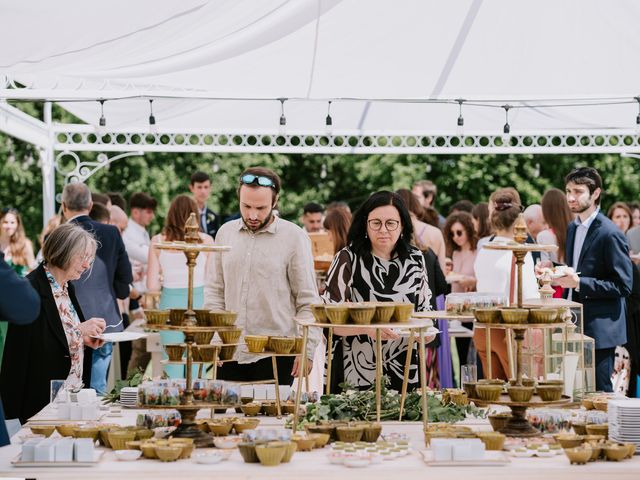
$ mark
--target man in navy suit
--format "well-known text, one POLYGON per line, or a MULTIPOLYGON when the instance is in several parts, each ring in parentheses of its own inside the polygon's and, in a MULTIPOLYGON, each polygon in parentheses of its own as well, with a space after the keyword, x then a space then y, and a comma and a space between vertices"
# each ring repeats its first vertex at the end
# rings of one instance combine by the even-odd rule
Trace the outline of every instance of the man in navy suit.
POLYGON ((221 225, 221 220, 220 216, 208 208, 207 204, 211 190, 211 180, 207 173, 198 171, 192 174, 190 180, 189 189, 198 207, 199 215, 198 221, 202 232, 209 235, 214 238, 221 225))
MULTIPOLYGON (((26 279, 19 278, 13 270, 4 260, 4 255, 0 252, 0 291, 0 319, 9 322, 20 325, 25 325, 30 323, 37 318, 40 311, 40 299, 37 293, 26 279)), ((9 444, 10 442, 5 423, 4 410, 0 402, 0 447, 9 444)), ((3 368, 12 368, 6 362, 3 368)))
MULTIPOLYGON (((73 282, 76 294, 85 318, 103 318, 106 323, 106 331, 110 333, 123 330, 117 299, 129 298, 129 286, 133 281, 132 270, 124 244, 117 227, 93 221, 88 215, 92 206, 91 193, 88 187, 81 183, 65 185, 62 196, 63 215, 67 221, 76 223, 94 234, 99 243, 93 267, 83 274, 79 280, 73 282)), ((100 394, 106 393, 106 379, 112 353, 112 344, 108 342, 101 347, 93 351, 93 360, 91 374, 91 386, 100 394)))
POLYGON ((569 290, 570 299, 583 304, 585 334, 595 339, 596 389, 608 392, 612 391, 611 377, 614 366, 615 346, 626 344, 626 310, 625 299, 631 292, 633 272, 627 241, 621 230, 600 212, 599 206, 602 194, 602 179, 594 168, 584 167, 573 170, 565 179, 565 187, 568 204, 572 212, 577 214, 576 220, 569 224, 566 247, 566 263, 581 275, 568 275, 559 279, 555 283, 569 290))

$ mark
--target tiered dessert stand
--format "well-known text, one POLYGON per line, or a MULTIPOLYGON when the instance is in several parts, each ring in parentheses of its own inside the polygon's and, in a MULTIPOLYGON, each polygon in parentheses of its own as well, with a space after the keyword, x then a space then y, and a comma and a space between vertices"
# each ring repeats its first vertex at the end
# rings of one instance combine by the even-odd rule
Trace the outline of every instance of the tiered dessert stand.
MULTIPOLYGON (((408 322, 376 323, 361 325, 339 325, 327 322, 322 323, 308 319, 296 319, 303 331, 303 350, 301 358, 301 371, 306 371, 308 329, 313 328, 325 328, 329 330, 329 342, 333 337, 333 329, 344 327, 354 327, 375 331, 376 365, 376 371, 375 388, 377 421, 380 422, 381 410, 382 355, 382 329, 402 328, 409 329, 411 339, 418 335, 419 373, 422 397, 423 423, 425 433, 427 432, 428 424, 427 390, 426 375, 426 355, 425 338, 428 328, 434 323, 428 319, 411 318, 408 322)), ((293 427, 294 434, 298 428, 299 411, 301 392, 301 382, 298 382, 296 394, 293 427)), ((328 356, 328 371, 331 372, 331 343, 329 343, 328 356)), ((409 379, 405 370, 405 382, 409 379)), ((330 373, 326 382, 330 383, 330 373)), ((402 388, 406 392, 406 384, 402 388)), ((410 355, 409 349, 406 355, 410 355)))
MULTIPOLYGON (((241 406, 241 404, 235 405, 194 402, 192 370, 193 363, 193 348, 195 341, 195 334, 201 332, 227 331, 236 329, 236 327, 204 326, 199 325, 193 307, 193 274, 198 255, 202 252, 222 252, 229 251, 231 247, 223 246, 203 245, 198 234, 198 224, 195 216, 192 212, 185 225, 185 242, 162 242, 154 245, 157 249, 171 251, 183 251, 187 259, 188 273, 188 303, 181 325, 147 325, 149 329, 179 331, 184 333, 186 346, 186 379, 185 400, 183 404, 170 406, 145 405, 141 408, 156 409, 175 409, 181 414, 181 425, 171 434, 175 437, 193 438, 196 447, 205 447, 213 445, 212 437, 198 428, 195 419, 198 410, 202 408, 232 407, 241 406)), ((213 363, 217 364, 217 357, 213 363)))
MULTIPOLYGON (((491 404, 508 406, 512 412, 512 416, 504 428, 499 431, 504 434, 515 437, 527 437, 537 436, 541 433, 531 425, 526 418, 526 410, 530 407, 538 407, 562 405, 571 402, 570 397, 563 395, 559 401, 543 401, 538 395, 534 395, 529 402, 517 402, 511 401, 507 394, 503 393, 497 401, 486 401, 479 398, 469 398, 479 406, 487 406, 491 404)), ((527 237, 525 221, 521 214, 514 227, 514 238, 515 242, 506 244, 486 244, 484 248, 495 250, 504 250, 513 252, 517 268, 517 308, 522 310, 523 306, 522 277, 522 270, 526 253, 537 251, 553 251, 558 248, 552 245, 524 244, 527 237)), ((524 324, 483 323, 478 321, 474 326, 486 329, 487 349, 487 364, 489 372, 492 372, 490 362, 491 354, 490 329, 495 328, 506 329, 509 338, 512 331, 516 346, 516 386, 523 386, 522 380, 523 366, 523 351, 522 344, 528 329, 553 328, 564 329, 568 326, 565 322, 537 324, 523 323, 524 324)))

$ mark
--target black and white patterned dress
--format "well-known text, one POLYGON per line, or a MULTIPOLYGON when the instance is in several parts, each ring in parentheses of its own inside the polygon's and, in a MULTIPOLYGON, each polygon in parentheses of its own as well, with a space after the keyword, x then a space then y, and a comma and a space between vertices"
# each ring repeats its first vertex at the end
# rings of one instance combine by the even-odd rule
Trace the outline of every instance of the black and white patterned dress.
MULTIPOLYGON (((377 302, 412 302, 416 311, 430 310, 430 292, 422 253, 418 249, 412 248, 409 257, 403 260, 397 257, 390 260, 384 260, 373 255, 359 256, 352 252, 349 247, 345 247, 335 257, 329 270, 323 299, 325 303, 354 302, 372 301, 377 302)), ((339 391, 339 384, 345 382, 360 388, 367 388, 375 383, 375 342, 367 334, 356 336, 334 336, 333 353, 333 362, 331 376, 331 392, 339 391)), ((384 341, 382 347, 383 363, 383 374, 387 376, 391 382, 390 389, 401 390, 408 342, 405 337, 396 340, 384 341)), ((416 345, 414 343, 409 381, 409 389, 416 388, 419 384, 418 358, 416 345)))

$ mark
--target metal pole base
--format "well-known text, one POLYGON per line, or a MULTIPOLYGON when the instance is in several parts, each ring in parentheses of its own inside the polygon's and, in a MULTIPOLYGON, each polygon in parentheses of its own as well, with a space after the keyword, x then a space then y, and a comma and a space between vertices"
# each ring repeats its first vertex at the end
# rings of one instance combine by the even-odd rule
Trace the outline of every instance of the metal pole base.
POLYGON ((202 448, 213 447, 213 436, 201 430, 198 427, 195 421, 197 410, 192 409, 184 410, 177 408, 176 410, 181 414, 181 424, 169 436, 177 438, 190 438, 194 440, 194 444, 196 448, 202 448))
POLYGON ((513 437, 533 437, 540 436, 541 432, 530 424, 526 418, 526 413, 527 407, 511 406, 512 416, 507 423, 504 428, 500 429, 500 433, 513 437))

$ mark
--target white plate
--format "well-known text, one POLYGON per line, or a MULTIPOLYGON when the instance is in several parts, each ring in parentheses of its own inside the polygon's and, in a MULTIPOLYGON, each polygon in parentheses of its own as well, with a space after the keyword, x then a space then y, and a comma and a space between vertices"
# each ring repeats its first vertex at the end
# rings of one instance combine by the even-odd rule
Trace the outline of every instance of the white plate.
POLYGON ((547 451, 543 452, 536 450, 535 453, 536 456, 539 457, 543 458, 552 457, 556 455, 556 454, 557 453, 552 450, 547 451))
POLYGON ((40 461, 24 462, 21 461, 21 454, 14 460, 11 462, 14 467, 22 467, 26 468, 39 467, 85 467, 94 466, 98 464, 104 452, 103 450, 94 450, 94 457, 93 461, 89 462, 79 462, 75 461, 69 462, 44 462, 40 461))
POLYGON ((104 333, 100 335, 91 336, 91 337, 113 343, 130 341, 137 340, 142 338, 146 338, 149 334, 138 332, 126 332, 121 332, 104 333))

